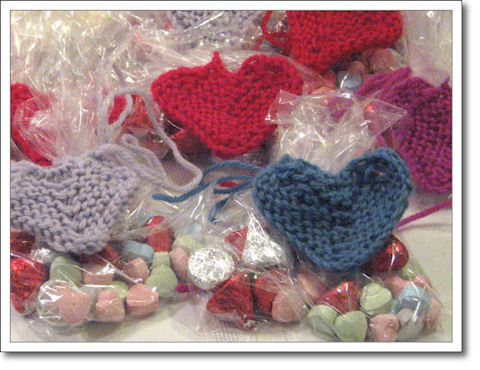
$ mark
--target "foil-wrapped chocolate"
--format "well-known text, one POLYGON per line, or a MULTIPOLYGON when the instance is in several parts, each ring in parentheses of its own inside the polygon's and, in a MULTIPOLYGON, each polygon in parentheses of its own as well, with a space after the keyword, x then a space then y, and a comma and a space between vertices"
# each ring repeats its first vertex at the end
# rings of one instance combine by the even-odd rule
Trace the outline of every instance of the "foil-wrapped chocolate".
POLYGON ((213 289, 217 285, 230 277, 234 270, 234 260, 225 250, 218 248, 204 248, 191 254, 188 261, 188 277, 191 282, 200 289, 207 290, 213 289))
POLYGON ((292 260, 292 253, 287 245, 283 246, 273 240, 271 236, 266 233, 258 219, 251 217, 248 226, 248 231, 245 244, 242 255, 242 262, 248 266, 257 267, 269 267, 276 266, 289 267, 292 260))
POLYGON ((45 265, 50 265, 58 254, 52 250, 48 248, 44 247, 39 247, 41 248, 36 248, 31 251, 30 255, 30 259, 45 265))

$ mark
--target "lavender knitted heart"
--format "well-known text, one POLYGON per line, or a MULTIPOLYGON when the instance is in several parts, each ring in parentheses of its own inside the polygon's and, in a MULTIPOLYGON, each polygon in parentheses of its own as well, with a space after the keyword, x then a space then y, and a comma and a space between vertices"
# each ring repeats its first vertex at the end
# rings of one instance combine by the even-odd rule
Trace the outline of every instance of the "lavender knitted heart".
POLYGON ((317 266, 330 271, 343 272, 353 270, 360 267, 380 251, 408 205, 408 198, 413 189, 408 168, 399 155, 390 149, 382 148, 351 161, 341 172, 335 175, 324 171, 311 163, 285 155, 280 161, 269 166, 255 177, 253 187, 253 198, 262 215, 296 247, 300 255, 308 259, 317 266))
POLYGON ((12 165, 11 174, 11 223, 14 227, 33 234, 50 248, 60 252, 71 252, 77 254, 93 254, 103 249, 110 238, 113 227, 131 199, 137 187, 138 177, 126 167, 116 165, 100 153, 92 152, 81 157, 68 158, 51 167, 42 167, 27 161, 18 162, 12 165))

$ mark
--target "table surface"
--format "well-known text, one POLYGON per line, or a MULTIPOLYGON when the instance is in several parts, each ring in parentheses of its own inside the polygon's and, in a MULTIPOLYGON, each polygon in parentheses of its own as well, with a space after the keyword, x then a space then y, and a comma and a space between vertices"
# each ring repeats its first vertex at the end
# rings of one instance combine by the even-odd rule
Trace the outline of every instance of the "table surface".
MULTIPOLYGON (((201 297, 163 306, 156 315, 116 325, 93 323, 71 335, 55 336, 54 341, 148 342, 208 342, 213 341, 226 342, 237 341, 248 342, 252 341, 265 342, 297 342, 328 341, 328 337, 315 334, 306 324, 286 325, 265 325, 251 332, 247 332, 228 326, 204 316, 204 301, 201 297)), ((452 338, 452 218, 451 209, 445 209, 405 226, 395 233, 406 245, 412 258, 420 264, 438 292, 444 308, 444 314, 438 330, 418 337, 416 341, 433 341, 450 342, 452 338)), ((11 307, 11 342, 32 342, 47 341, 41 334, 42 329, 27 322, 22 315, 19 314, 11 307)), ((436 204, 445 198, 438 195, 417 193, 411 197, 410 205, 405 214, 407 216, 436 204)))

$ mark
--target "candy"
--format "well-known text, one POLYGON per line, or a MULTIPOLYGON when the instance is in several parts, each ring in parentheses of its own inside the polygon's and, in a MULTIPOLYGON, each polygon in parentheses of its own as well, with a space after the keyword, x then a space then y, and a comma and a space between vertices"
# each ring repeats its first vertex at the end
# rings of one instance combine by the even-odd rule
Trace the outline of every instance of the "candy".
POLYGON ((95 311, 96 317, 99 321, 108 322, 118 322, 122 321, 125 317, 125 310, 124 306, 123 301, 119 294, 117 290, 111 289, 106 289, 99 294, 95 307, 95 311))
POLYGON ((44 265, 50 265, 57 256, 57 253, 52 250, 48 248, 43 247, 37 248, 36 248, 30 251, 30 259, 44 265))
POLYGON ((274 299, 272 303, 272 317, 275 321, 284 323, 300 321, 304 317, 307 312, 307 307, 302 300, 293 290, 284 291, 278 292, 274 299))
POLYGON ((169 252, 155 252, 153 257, 152 264, 152 268, 153 268, 160 265, 165 265, 170 267, 171 264, 170 259, 169 252))
POLYGON ((10 261, 10 295, 12 304, 17 311, 21 313, 27 313, 34 308, 36 299, 40 286, 45 282, 47 274, 44 266, 37 262, 28 260, 23 258, 18 258, 12 257, 10 261))
POLYGON ((392 235, 386 244, 386 246, 366 264, 365 269, 370 272, 376 272, 396 270, 403 268, 407 263, 409 259, 409 255, 407 250, 404 244, 398 239, 392 235))
POLYGON ((152 247, 155 252, 169 252, 173 243, 174 237, 173 231, 169 228, 165 228, 160 227, 154 229, 149 232, 147 238, 148 244, 152 247))
POLYGON ((321 280, 315 275, 311 273, 306 272, 302 272, 297 275, 297 279, 301 285, 303 289, 308 296, 313 302, 317 302, 325 291, 327 290, 327 286, 323 284, 321 280))
POLYGON ((108 244, 106 244, 105 248, 99 252, 92 255, 86 256, 85 261, 87 263, 103 265, 107 265, 109 262, 113 265, 118 267, 120 259, 120 257, 113 247, 108 244))
POLYGON ((37 299, 37 313, 40 320, 45 322, 50 326, 58 328, 68 328, 71 326, 63 320, 59 313, 58 302, 62 291, 72 287, 72 283, 68 283, 64 281, 56 280, 48 280, 40 287, 37 299))
POLYGON ((123 243, 122 255, 125 259, 129 261, 138 258, 142 258, 147 264, 151 264, 153 257, 154 251, 150 245, 130 240, 123 243))
POLYGON ((401 327, 398 333, 397 341, 406 341, 417 338, 422 331, 424 324, 423 320, 410 309, 402 309, 397 315, 401 327))
POLYGON ((407 265, 403 267, 400 271, 400 275, 403 279, 408 280, 412 280, 417 274, 410 264, 407 263, 407 265))
POLYGON ((58 307, 58 311, 63 320, 72 325, 77 325, 84 321, 87 317, 90 310, 92 301, 89 295, 77 289, 73 288, 66 288, 61 290, 60 297, 57 302, 58 307))
POLYGON ((387 72, 394 70, 399 64, 399 59, 396 52, 392 49, 376 49, 370 59, 370 65, 369 63, 370 68, 374 73, 378 73, 387 72))
POLYGON ((430 308, 429 310, 424 317, 424 330, 431 330, 435 329, 439 322, 439 321, 441 314, 441 306, 440 302, 436 299, 432 299, 430 308))
POLYGON ((188 277, 192 283, 201 289, 206 290, 212 289, 220 283, 226 280, 233 273, 234 267, 234 262, 232 258, 228 253, 221 249, 215 248, 204 248, 193 253, 190 257, 188 263, 188 277))
POLYGON ((334 324, 334 329, 336 334, 342 341, 349 342, 359 342, 364 341, 367 331, 367 321, 366 317, 364 313, 360 311, 351 311, 337 317, 334 324))
POLYGON ((228 235, 225 239, 225 241, 233 246, 239 258, 242 255, 245 245, 247 237, 248 230, 248 226, 244 228, 233 232, 228 235))
POLYGON ((283 270, 274 269, 268 272, 264 273, 257 277, 254 283, 253 291, 257 307, 266 315, 271 316, 272 304, 275 297, 281 284, 286 282, 287 273, 283 270))
POLYGON ((14 252, 26 255, 28 255, 33 247, 35 242, 34 236, 26 232, 22 231, 11 231, 10 236, 10 248, 11 252, 14 252))
POLYGON ((429 293, 425 289, 418 287, 414 285, 408 285, 403 289, 401 293, 398 297, 399 305, 399 309, 408 308, 420 314, 424 313, 428 311, 430 307, 430 303, 431 299, 429 293))
POLYGON ((345 313, 351 311, 356 311, 360 309, 359 302, 360 294, 359 281, 349 281, 342 283, 336 287, 326 292, 320 299, 316 304, 322 304, 327 305, 331 307, 340 313, 345 313))
POLYGON ((336 311, 330 307, 325 305, 317 305, 312 308, 308 314, 307 319, 307 323, 314 329, 322 333, 330 335, 334 335, 335 334, 333 329, 335 321, 338 315, 336 311))
POLYGON ((155 267, 152 271, 150 277, 146 280, 145 284, 158 294, 158 296, 166 298, 172 297, 175 295, 176 287, 178 283, 177 279, 173 271, 169 267, 164 265, 160 265, 155 267))
POLYGON ((400 325, 397 317, 393 314, 380 314, 370 319, 368 330, 368 336, 371 341, 378 342, 394 342, 396 341, 400 325))
POLYGON ((141 280, 137 282, 142 282, 144 281, 149 277, 150 273, 148 266, 142 258, 137 258, 133 260, 132 260, 127 264, 124 266, 123 270, 130 278, 141 280))
POLYGON ((393 297, 397 298, 405 287, 411 284, 410 283, 410 282, 405 280, 398 276, 393 274, 391 274, 384 279, 384 284, 391 292, 393 296, 393 297))
POLYGON ((128 291, 128 287, 127 284, 121 281, 115 281, 115 280, 110 284, 108 289, 112 289, 116 290, 122 300, 125 299, 128 291))
POLYGON ((416 275, 412 280, 412 284, 414 284, 414 285, 425 289, 428 290, 432 288, 432 284, 428 277, 425 275, 416 275))
POLYGON ((128 291, 126 298, 127 308, 130 314, 137 316, 145 315, 153 313, 159 306, 159 298, 158 293, 153 291, 151 288, 146 285, 138 283, 132 286, 128 291))
POLYGON ((221 320, 232 322, 245 328, 252 328, 254 323, 253 298, 250 286, 250 281, 247 275, 242 273, 233 276, 219 289, 211 297, 206 306, 207 310, 221 320))
POLYGON ((82 280, 82 272, 81 267, 73 262, 74 261, 63 256, 57 256, 53 261, 50 267, 50 280, 61 280, 72 283, 76 285, 80 285, 82 280))
POLYGON ((188 273, 188 256, 182 248, 177 248, 169 253, 170 257, 171 263, 172 268, 176 275, 178 279, 184 282, 187 281, 188 273))
POLYGON ((172 250, 177 248, 181 248, 189 255, 205 247, 204 246, 204 245, 196 239, 188 235, 184 234, 182 234, 176 238, 172 246, 172 250))
POLYGON ((113 280, 114 274, 114 270, 110 266, 106 266, 95 264, 88 264, 83 266, 83 281, 85 284, 102 285, 109 285, 113 280))
POLYGON ((352 73, 350 73, 346 71, 339 71, 337 74, 337 83, 339 88, 352 90, 355 91, 362 83, 362 78, 360 74, 352 73))
POLYGON ((361 290, 360 304, 363 311, 370 315, 376 315, 389 312, 392 305, 392 296, 391 292, 387 289, 376 283, 369 283, 361 290))

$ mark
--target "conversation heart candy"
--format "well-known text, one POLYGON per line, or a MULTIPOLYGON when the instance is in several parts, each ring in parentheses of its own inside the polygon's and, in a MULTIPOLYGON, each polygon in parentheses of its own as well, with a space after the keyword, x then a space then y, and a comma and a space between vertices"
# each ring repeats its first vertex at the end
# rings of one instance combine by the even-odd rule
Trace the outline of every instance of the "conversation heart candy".
POLYGON ((122 321, 125 317, 125 310, 124 306, 123 301, 119 294, 117 290, 111 289, 107 289, 98 294, 97 301, 95 307, 95 311, 96 317, 99 321, 108 322, 118 322, 122 321))
POLYGON ((368 336, 371 341, 376 342, 394 342, 396 341, 400 325, 397 317, 393 314, 380 314, 370 319, 368 330, 368 336))
POLYGON ((436 299, 432 298, 431 305, 429 310, 424 317, 424 329, 427 330, 432 330, 436 328, 439 322, 439 320, 441 316, 441 306, 440 302, 436 299))
POLYGON ((152 264, 152 269, 157 266, 161 265, 165 265, 169 267, 171 266, 169 252, 155 252, 153 257, 152 264))
POLYGON ((178 279, 183 282, 187 282, 188 270, 188 256, 182 248, 176 248, 169 253, 171 264, 172 269, 175 273, 178 279))
POLYGON ((370 315, 376 315, 389 312, 392 305, 392 296, 391 292, 387 289, 376 283, 371 283, 363 287, 361 293, 360 300, 360 304, 363 311, 370 315))
POLYGON ((113 280, 114 274, 114 270, 108 265, 91 264, 87 264, 83 266, 83 280, 84 284, 101 285, 109 285, 113 280))
POLYGON ((193 237, 186 234, 182 234, 177 237, 176 238, 172 246, 172 250, 178 248, 182 248, 189 256, 193 253, 205 247, 204 246, 200 241, 199 241, 193 237))
POLYGON ((431 298, 428 292, 424 289, 420 287, 410 284, 404 288, 398 297, 399 305, 399 309, 408 308, 419 314, 425 313, 429 310, 430 306, 431 298))
POLYGON ((176 288, 178 281, 172 269, 165 265, 161 265, 155 267, 152 271, 150 277, 146 280, 145 284, 149 287, 161 297, 167 298, 172 297, 175 295, 176 288))
POLYGON ((336 334, 342 341, 347 342, 359 342, 364 341, 367 331, 367 321, 366 317, 364 313, 360 311, 351 311, 337 317, 335 321, 334 328, 336 334))
POLYGON ((110 283, 108 289, 112 289, 116 290, 122 300, 125 299, 128 291, 128 285, 125 283, 121 281, 117 281, 115 280, 110 283))
POLYGON ((142 258, 147 264, 151 264, 153 257, 154 251, 152 247, 147 244, 137 242, 132 240, 129 240, 123 243, 122 256, 125 260, 129 261, 138 258, 142 258))
POLYGON ((61 317, 68 323, 72 325, 77 325, 84 321, 87 317, 91 307, 91 299, 89 295, 77 289, 72 288, 68 287, 60 292, 60 297, 57 302, 58 310, 61 317))
POLYGON ((125 265, 123 269, 124 273, 130 277, 134 279, 138 279, 139 281, 137 282, 142 282, 144 281, 149 277, 150 273, 149 269, 145 261, 141 258, 137 258, 133 260, 132 260, 125 265))
POLYGON ((306 272, 300 272, 296 277, 302 287, 304 291, 313 302, 317 302, 325 291, 328 289, 326 285, 318 277, 312 273, 306 272))
POLYGON ((63 256, 57 256, 53 261, 50 267, 50 280, 60 280, 72 283, 76 285, 80 285, 82 280, 82 272, 81 267, 72 260, 63 256))
POLYGON ((159 306, 159 295, 148 286, 140 283, 139 283, 132 286, 128 291, 126 298, 127 308, 129 313, 135 316, 140 316, 150 314, 154 312, 159 306))
POLYGON ((411 281, 413 285, 423 288, 427 290, 431 289, 432 288, 432 284, 428 277, 425 275, 416 275, 411 281))
POLYGON ((338 314, 335 310, 328 306, 324 305, 317 305, 312 307, 307 317, 307 323, 314 329, 322 333, 330 335, 334 335, 334 324, 338 314))
POLYGON ((272 303, 272 311, 271 311, 273 320, 281 323, 294 322, 300 321, 304 317, 307 312, 307 307, 301 298, 291 289, 286 290, 278 292, 275 297, 272 303))
POLYGON ((385 286, 390 290, 393 296, 393 297, 397 298, 405 287, 411 284, 410 283, 410 282, 405 280, 398 276, 393 274, 388 276, 383 280, 385 286))
POLYGON ((411 310, 407 308, 401 310, 397 315, 400 325, 400 329, 397 337, 397 341, 408 341, 417 338, 422 331, 423 330, 424 322, 421 317, 420 317, 411 310))
POLYGON ((340 284, 336 287, 326 292, 320 299, 316 304, 322 304, 327 305, 331 307, 340 313, 345 313, 351 311, 356 311, 360 309, 359 302, 360 294, 359 281, 348 281, 340 284))

